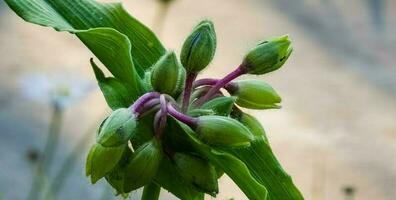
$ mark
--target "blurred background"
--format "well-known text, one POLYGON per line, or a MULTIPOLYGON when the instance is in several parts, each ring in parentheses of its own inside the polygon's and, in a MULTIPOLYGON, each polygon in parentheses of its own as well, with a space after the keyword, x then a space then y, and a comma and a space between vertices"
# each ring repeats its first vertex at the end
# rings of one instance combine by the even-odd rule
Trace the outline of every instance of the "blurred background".
MULTIPOLYGON (((262 78, 273 86, 283 97, 282 109, 252 112, 264 125, 274 150, 286 170, 293 178, 307 200, 396 200, 396 72, 396 2, 389 0, 201 0, 175 0, 165 5, 158 0, 124 0, 123 4, 131 14, 153 29, 168 48, 179 52, 184 39, 201 19, 208 18, 214 20, 218 38, 218 48, 214 62, 200 77, 221 77, 239 64, 245 52, 260 40, 277 35, 289 33, 294 43, 294 52, 286 65, 280 70, 262 78)), ((44 183, 44 189, 55 191, 49 199, 113 199, 111 190, 102 183, 92 186, 84 175, 84 163, 87 147, 93 142, 95 127, 110 112, 98 88, 89 64, 89 59, 92 55, 75 36, 24 22, 18 17, 1 0, 0 5, 0 199, 9 200, 25 199, 35 195, 36 182, 44 183), (34 167, 44 151, 53 158, 42 166, 41 171, 34 167), (51 171, 45 181, 34 176, 43 170, 51 171)), ((221 181, 219 199, 246 199, 245 195, 225 176, 221 181)), ((161 199, 175 199, 164 190, 161 199)), ((129 198, 138 199, 138 193, 129 198)))

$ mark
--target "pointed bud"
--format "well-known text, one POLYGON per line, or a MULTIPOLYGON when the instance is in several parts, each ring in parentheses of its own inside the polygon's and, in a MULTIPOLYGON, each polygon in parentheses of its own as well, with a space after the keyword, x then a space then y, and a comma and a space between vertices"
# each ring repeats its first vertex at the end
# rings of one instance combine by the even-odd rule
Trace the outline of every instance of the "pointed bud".
POLYGON ((231 118, 220 116, 200 116, 198 120, 197 126, 195 130, 198 135, 198 137, 206 143, 216 146, 249 146, 254 137, 246 127, 238 121, 231 118))
POLYGON ((184 82, 185 77, 185 73, 178 60, 174 52, 168 52, 160 58, 157 62, 153 67, 151 77, 151 84, 154 90, 158 92, 168 94, 174 96, 180 93, 181 88, 184 82))
POLYGON ((204 20, 195 27, 192 33, 188 37, 184 43, 182 48, 181 55, 181 60, 182 64, 188 73, 197 73, 204 69, 212 60, 214 56, 216 48, 216 35, 212 21, 204 20))
POLYGON ((134 130, 136 126, 136 120, 134 115, 130 109, 126 108, 120 108, 114 111, 113 111, 111 115, 104 121, 98 130, 98 134, 96 139, 98 143, 106 147, 113 147, 121 145, 126 144, 131 137, 134 130))
POLYGON ((180 153, 175 153, 173 158, 175 162, 177 170, 182 177, 188 182, 195 186, 199 190, 214 196, 218 193, 218 189, 217 174, 215 167, 205 160, 196 156, 180 153))
POLYGON ((189 110, 188 113, 189 116, 193 117, 197 117, 207 115, 215 115, 216 113, 211 109, 203 109, 199 108, 197 109, 189 110))
POLYGON ((116 147, 104 147, 100 144, 96 144, 91 147, 91 148, 87 157, 86 164, 86 176, 90 176, 91 177, 91 181, 92 183, 96 183, 97 181, 103 177, 115 167, 120 159, 127 145, 123 145, 116 147))
POLYGON ((156 174, 160 163, 162 158, 162 148, 160 143, 155 137, 153 139, 139 147, 133 154, 131 161, 127 164, 126 173, 124 187, 124 192, 129 192, 139 188, 149 183, 153 178, 156 174))
POLYGON ((242 107, 252 109, 263 109, 280 108, 277 104, 281 102, 281 98, 272 87, 268 84, 262 81, 256 80, 243 80, 239 81, 236 81, 225 87, 230 93, 231 95, 236 97, 236 104, 242 107))
POLYGON ((125 150, 120 160, 117 164, 105 177, 107 182, 117 191, 116 195, 122 194, 120 195, 124 196, 127 194, 124 190, 125 177, 126 167, 132 155, 132 152, 130 148, 125 148, 125 150))
POLYGON ((216 114, 216 115, 227 116, 229 115, 234 105, 236 98, 234 97, 219 97, 209 101, 202 105, 201 109, 209 109, 213 110, 216 114))
POLYGON ((267 141, 267 139, 265 131, 259 120, 253 116, 243 112, 241 112, 236 115, 236 116, 234 115, 232 116, 247 127, 251 132, 254 136, 259 137, 264 137, 265 141, 267 141))
POLYGON ((283 65, 290 55, 292 51, 291 41, 289 39, 288 35, 272 38, 259 44, 254 48, 245 56, 242 66, 246 69, 248 74, 256 74, 258 75, 268 73, 274 71, 278 69, 283 65))

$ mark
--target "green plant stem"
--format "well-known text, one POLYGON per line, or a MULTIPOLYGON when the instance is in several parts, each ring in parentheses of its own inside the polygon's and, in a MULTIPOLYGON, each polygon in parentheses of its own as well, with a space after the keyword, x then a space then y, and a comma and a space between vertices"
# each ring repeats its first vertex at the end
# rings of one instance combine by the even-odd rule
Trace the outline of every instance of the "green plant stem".
POLYGON ((56 103, 54 103, 53 108, 53 113, 52 120, 49 127, 49 133, 43 154, 43 169, 44 173, 48 173, 53 161, 58 145, 59 141, 59 137, 61 130, 63 114, 63 109, 56 103))
POLYGON ((41 158, 37 164, 36 170, 33 178, 30 191, 28 195, 28 200, 35 200, 39 198, 39 194, 43 188, 43 183, 44 177, 48 176, 50 167, 58 145, 59 140, 59 136, 62 124, 63 113, 63 109, 55 102, 51 105, 53 105, 53 111, 51 119, 49 126, 49 132, 46 141, 43 153, 41 158))
POLYGON ((159 198, 161 187, 156 184, 152 182, 150 183, 144 187, 142 196, 141 200, 158 200, 159 198))
POLYGON ((44 199, 49 200, 58 198, 57 197, 57 196, 65 184, 70 174, 74 169, 78 160, 80 157, 84 152, 84 150, 89 143, 90 142, 88 142, 92 135, 95 131, 96 127, 96 123, 95 122, 95 126, 91 127, 83 136, 63 162, 60 169, 53 179, 50 185, 49 184, 49 188, 46 192, 44 199))

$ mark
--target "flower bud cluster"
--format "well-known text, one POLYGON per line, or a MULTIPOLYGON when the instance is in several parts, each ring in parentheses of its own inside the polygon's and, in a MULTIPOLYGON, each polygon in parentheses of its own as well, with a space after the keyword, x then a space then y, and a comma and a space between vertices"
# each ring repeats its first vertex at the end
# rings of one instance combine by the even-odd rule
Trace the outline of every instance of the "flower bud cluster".
POLYGON ((289 57, 292 51, 291 43, 288 36, 283 36, 272 38, 261 43, 248 52, 236 69, 222 79, 207 79, 195 80, 196 76, 213 60, 216 48, 216 35, 213 23, 208 20, 204 20, 196 26, 183 44, 179 61, 174 51, 167 51, 150 69, 146 74, 144 82, 148 85, 148 91, 127 108, 117 108, 102 123, 97 132, 96 143, 91 148, 87 158, 86 167, 86 174, 91 177, 92 184, 103 178, 119 193, 123 195, 152 183, 166 187, 173 183, 164 183, 163 176, 172 176, 179 177, 183 183, 199 192, 207 193, 215 197, 218 192, 218 179, 223 173, 222 169, 205 156, 200 148, 220 150, 230 148, 247 148, 257 137, 265 137, 264 130, 258 120, 244 112, 239 108, 256 109, 267 109, 280 108, 281 98, 269 84, 259 80, 233 80, 242 75, 249 74, 259 75, 268 73, 280 68, 289 57), (193 132, 192 136, 186 132, 185 126, 193 132))

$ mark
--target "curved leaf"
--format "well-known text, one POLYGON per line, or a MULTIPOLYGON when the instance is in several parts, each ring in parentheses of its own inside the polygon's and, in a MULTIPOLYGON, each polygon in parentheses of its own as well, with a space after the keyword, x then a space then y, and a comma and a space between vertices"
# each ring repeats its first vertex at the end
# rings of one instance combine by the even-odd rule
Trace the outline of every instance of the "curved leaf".
POLYGON ((298 189, 294 184, 290 176, 285 172, 273 153, 265 133, 264 129, 258 120, 252 116, 242 112, 238 114, 233 113, 233 117, 240 121, 242 123, 256 135, 256 139, 250 143, 252 145, 246 148, 234 149, 225 150, 231 153, 245 163, 257 181, 264 185, 268 191, 268 199, 273 200, 303 200, 304 198, 298 189))
MULTIPOLYGON (((131 51, 134 56, 134 62, 140 74, 143 75, 143 70, 152 66, 165 52, 164 48, 152 31, 127 13, 120 3, 100 3, 94 0, 8 0, 4 0, 20 17, 29 22, 45 26, 52 27, 59 31, 67 31, 73 33, 77 31, 86 30, 92 28, 105 27, 112 28, 123 34, 128 38, 132 45, 131 51)), ((80 39, 85 43, 85 39, 80 39)), ((102 62, 102 59, 98 57, 102 62)))

